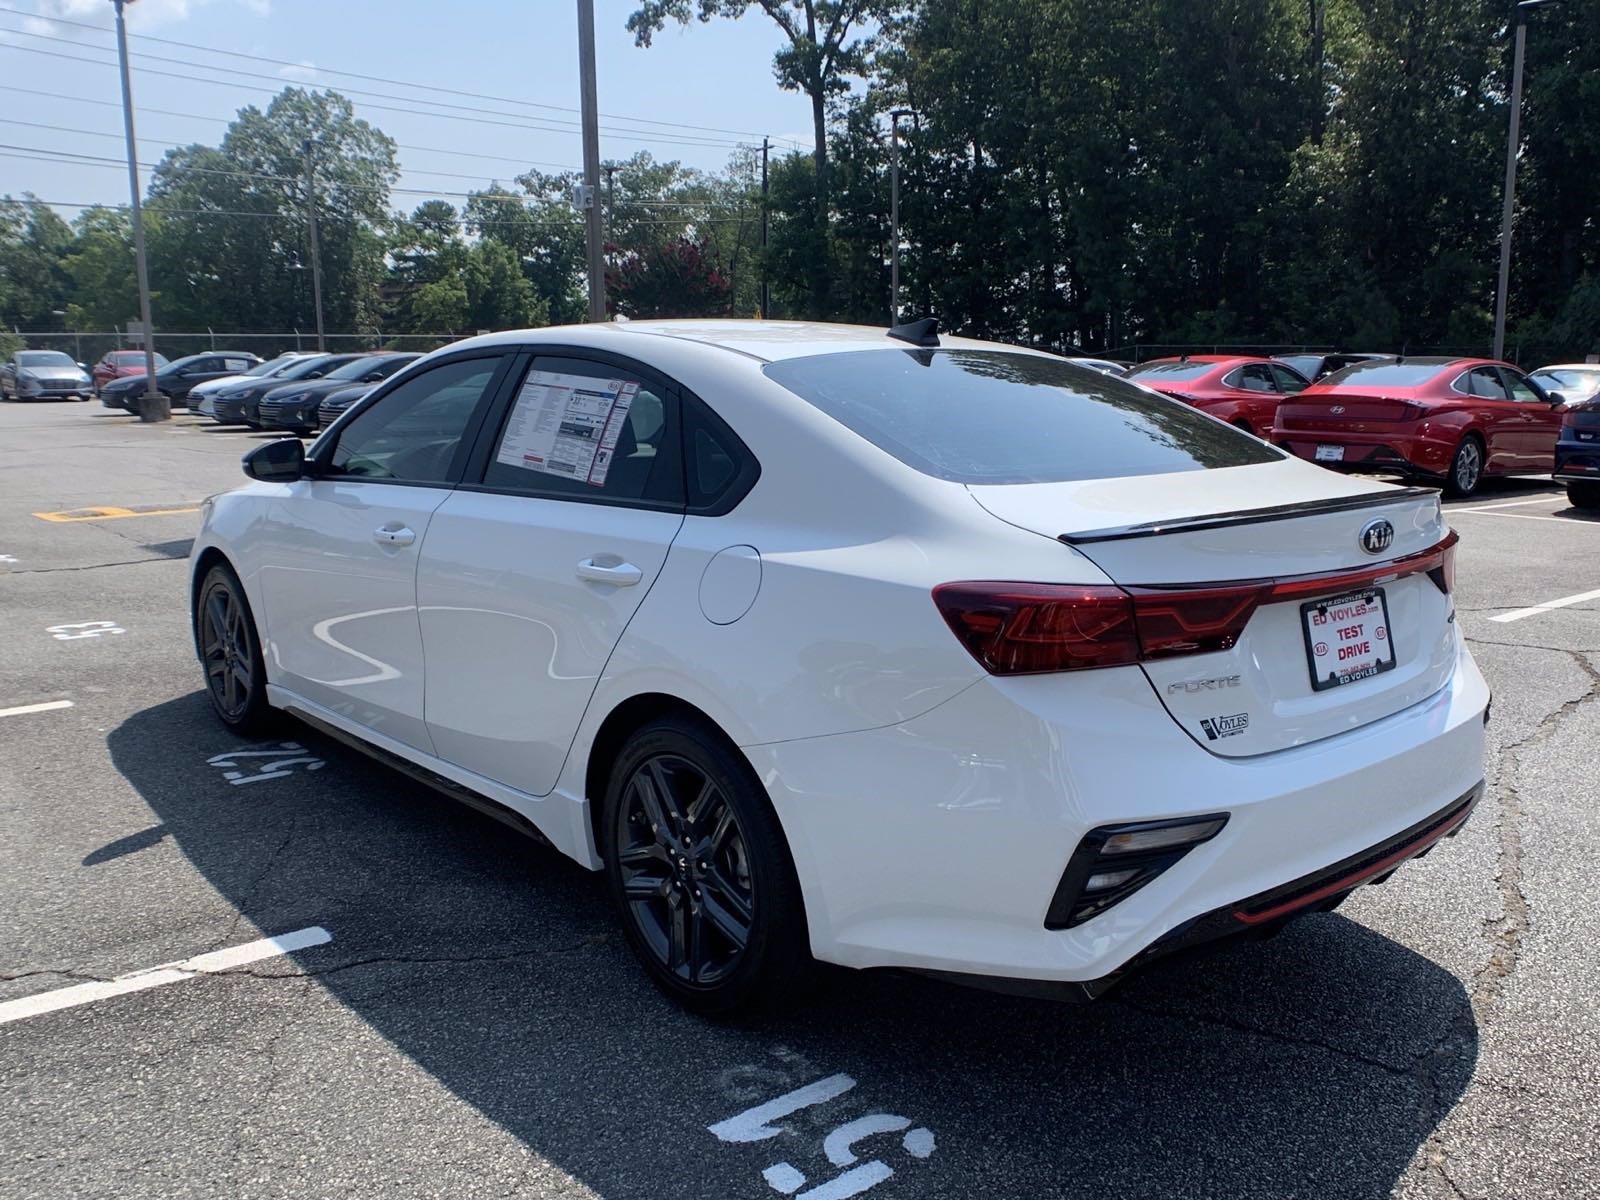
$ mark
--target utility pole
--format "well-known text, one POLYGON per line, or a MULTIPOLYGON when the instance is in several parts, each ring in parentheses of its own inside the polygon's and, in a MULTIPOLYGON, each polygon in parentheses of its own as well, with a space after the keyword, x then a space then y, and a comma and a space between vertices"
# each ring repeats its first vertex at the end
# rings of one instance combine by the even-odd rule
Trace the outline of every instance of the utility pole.
POLYGON ((1503 359, 1510 269, 1515 180, 1519 144, 1519 131, 1527 16, 1533 10, 1559 0, 1520 0, 1515 9, 1515 36, 1507 154, 1504 188, 1499 269, 1496 297, 1492 358, 1503 359))
POLYGON ((321 285, 320 253, 316 196, 314 152, 314 139, 307 139, 303 144, 312 274, 318 351, 326 351, 321 285))
POLYGON ((581 93, 581 109, 584 179, 584 204, 587 220, 587 260, 590 322, 603 322, 606 316, 602 217, 598 201, 599 167, 598 125, 593 0, 577 0, 581 93))
POLYGON ((125 5, 135 0, 114 0, 131 204, 131 219, 134 239, 143 346, 146 364, 146 390, 140 405, 141 422, 169 421, 171 414, 170 401, 160 394, 157 387, 148 268, 142 216, 141 193, 137 158, 133 107, 124 14, 125 5))
POLYGON ((891 245, 891 325, 898 324, 900 315, 899 294, 900 226, 899 195, 899 120, 903 117, 915 115, 912 109, 901 109, 891 110, 891 224, 892 228, 891 245))
POLYGON ((761 250, 761 276, 759 298, 760 317, 764 320, 769 318, 769 295, 767 254, 769 237, 769 137, 763 137, 762 150, 762 168, 761 183, 762 205, 760 240, 761 250))

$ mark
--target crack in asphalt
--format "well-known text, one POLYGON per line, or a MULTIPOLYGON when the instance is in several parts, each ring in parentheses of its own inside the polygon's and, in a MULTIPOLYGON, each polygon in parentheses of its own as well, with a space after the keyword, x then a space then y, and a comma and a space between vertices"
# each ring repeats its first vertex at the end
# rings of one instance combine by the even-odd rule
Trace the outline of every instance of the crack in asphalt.
POLYGON ((1491 956, 1477 975, 1472 993, 1474 1007, 1489 1007, 1497 1001, 1505 980, 1514 971, 1529 922, 1530 909, 1522 887, 1522 843, 1520 826, 1523 815, 1519 778, 1524 754, 1547 741, 1571 715, 1600 696, 1600 671, 1579 651, 1568 651, 1569 656, 1586 675, 1590 686, 1583 695, 1564 702, 1546 714, 1527 736, 1502 748, 1495 784, 1501 811, 1496 825, 1500 867, 1496 876, 1505 915, 1483 925, 1492 947, 1491 956))
POLYGON ((156 562, 180 562, 185 561, 169 556, 157 556, 146 558, 77 566, 48 568, 37 568, 4 572, 3 575, 33 575, 90 571, 156 562))
POLYGON ((1439 1092, 1444 1073, 1435 1071, 1452 1053, 1469 1054, 1475 1032, 1476 1013, 1492 1009, 1519 962, 1523 940, 1530 923, 1530 907, 1522 888, 1522 843, 1520 826, 1523 816, 1518 778, 1524 754, 1547 741, 1572 714, 1600 696, 1600 671, 1578 650, 1537 646, 1569 655, 1591 682, 1587 692, 1550 710, 1525 737, 1502 747, 1493 787, 1500 807, 1495 832, 1498 844, 1496 883, 1502 899, 1504 916, 1482 923, 1491 946, 1490 956, 1474 978, 1470 1008, 1460 1015, 1437 1045, 1417 1062, 1419 1072, 1433 1075, 1432 1103, 1423 1115, 1433 1128, 1423 1146, 1425 1166, 1461 1200, 1469 1199, 1448 1171, 1449 1154, 1442 1141, 1443 1121, 1452 1107, 1449 1097, 1439 1092))

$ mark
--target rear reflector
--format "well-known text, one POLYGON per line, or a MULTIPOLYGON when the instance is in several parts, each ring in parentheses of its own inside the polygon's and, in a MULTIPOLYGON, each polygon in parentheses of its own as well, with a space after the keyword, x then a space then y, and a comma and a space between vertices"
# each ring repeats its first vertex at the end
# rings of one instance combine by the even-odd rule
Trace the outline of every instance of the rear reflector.
POLYGON ((1182 859, 1190 850, 1217 835, 1229 819, 1225 812, 1134 824, 1097 827, 1086 834, 1072 854, 1047 911, 1044 927, 1056 930, 1077 926, 1127 898, 1182 859))
POLYGON ((1379 565, 1315 575, 1180 586, 1130 586, 970 581, 942 584, 933 589, 933 601, 958 639, 987 672, 998 675, 1041 673, 1125 665, 1175 656, 1228 650, 1237 643, 1255 610, 1266 603, 1312 599, 1426 573, 1443 594, 1454 588, 1454 551, 1459 536, 1453 531, 1433 548, 1379 565))

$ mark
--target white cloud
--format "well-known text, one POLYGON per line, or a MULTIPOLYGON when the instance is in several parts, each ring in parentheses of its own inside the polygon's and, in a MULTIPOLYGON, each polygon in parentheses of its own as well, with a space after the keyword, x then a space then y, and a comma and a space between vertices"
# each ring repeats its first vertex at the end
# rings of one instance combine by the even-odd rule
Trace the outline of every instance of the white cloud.
POLYGON ((276 72, 278 76, 295 82, 316 83, 319 73, 317 67, 308 60, 302 60, 296 65, 289 65, 278 68, 276 72))
MULTIPOLYGON (((127 7, 128 23, 133 31, 147 30, 182 21, 190 17, 195 9, 215 3, 237 4, 260 17, 269 16, 271 0, 139 0, 127 7)), ((86 21, 108 28, 112 25, 108 0, 31 0, 38 16, 28 19, 27 26, 34 31, 59 36, 81 35, 88 32, 69 25, 54 24, 49 18, 86 21)))

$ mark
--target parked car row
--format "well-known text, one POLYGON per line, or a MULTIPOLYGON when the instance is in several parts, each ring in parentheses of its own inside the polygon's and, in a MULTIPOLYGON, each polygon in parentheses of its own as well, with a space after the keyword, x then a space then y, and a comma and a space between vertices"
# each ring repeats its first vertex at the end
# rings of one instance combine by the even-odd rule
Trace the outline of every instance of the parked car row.
POLYGON ((1306 459, 1336 470, 1391 472, 1438 484, 1455 497, 1472 495, 1486 477, 1551 474, 1568 484, 1571 501, 1580 507, 1600 507, 1600 364, 1549 366, 1529 376, 1506 363, 1483 359, 1352 354, 1277 358, 1205 355, 1153 360, 1130 369, 1127 379, 1192 405, 1306 459))
MULTIPOLYGON (((255 428, 279 428, 306 434, 326 425, 379 382, 421 356, 415 353, 368 352, 350 353, 289 352, 267 362, 243 351, 213 351, 168 362, 162 358, 156 376, 156 388, 175 407, 188 407, 223 424, 243 424, 255 428)), ((147 388, 142 352, 112 352, 96 364, 94 376, 56 352, 26 351, 15 357, 33 359, 37 356, 63 360, 71 369, 60 368, 60 383, 50 382, 47 396, 80 393, 76 398, 87 399, 93 389, 105 407, 136 413, 147 388), (126 358, 133 353, 141 369, 133 373, 126 358)), ((0 392, 4 391, 4 373, 0 369, 0 392)), ((23 397, 32 395, 23 384, 23 397)))

